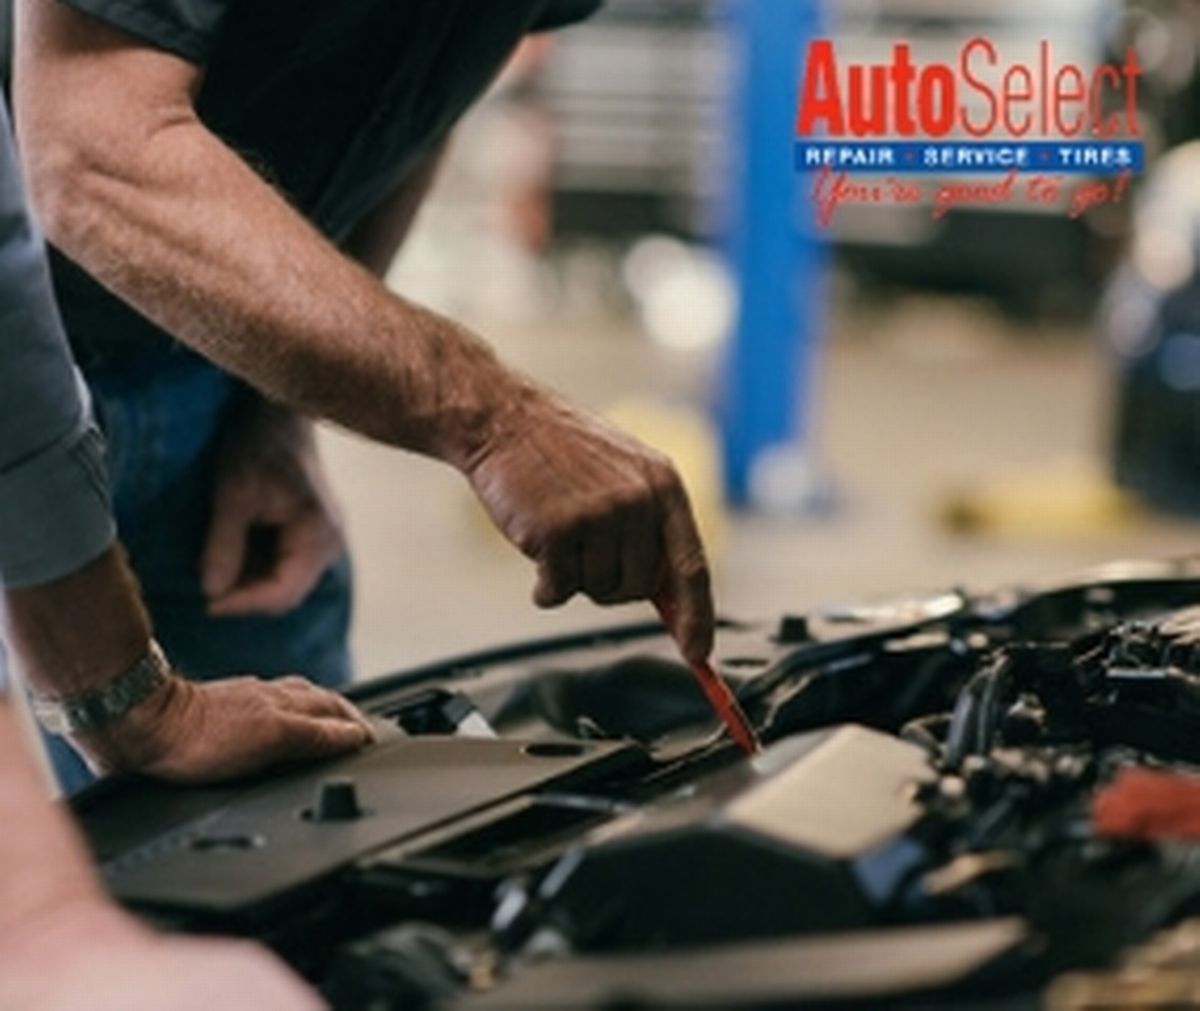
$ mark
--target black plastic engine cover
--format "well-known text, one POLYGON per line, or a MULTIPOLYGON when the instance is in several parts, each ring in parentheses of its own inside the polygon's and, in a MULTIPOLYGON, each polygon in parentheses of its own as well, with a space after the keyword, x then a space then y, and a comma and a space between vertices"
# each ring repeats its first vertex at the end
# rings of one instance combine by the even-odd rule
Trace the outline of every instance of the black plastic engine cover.
POLYGON ((686 945, 713 941, 861 927, 877 921, 879 905, 920 855, 920 847, 904 835, 920 817, 917 789, 934 778, 926 753, 916 746, 865 728, 850 725, 794 737, 775 745, 756 759, 712 776, 599 829, 548 874, 535 901, 539 919, 549 919, 582 950, 604 950, 686 945))
POLYGON ((339 1011, 534 1009, 837 1007, 970 1011, 1033 1011, 1041 985, 1058 972, 1115 964, 1153 932, 1199 912, 1200 852, 1193 842, 1105 836, 1092 816, 1094 799, 1130 766, 1194 775, 1200 727, 1200 561, 1114 565, 1069 581, 973 596, 957 591, 874 606, 830 609, 757 624, 722 623, 712 658, 771 747, 750 761, 723 734, 659 622, 514 645, 375 680, 350 693, 381 729, 381 743, 343 759, 213 788, 186 789, 130 778, 102 782, 70 802, 110 889, 128 908, 167 930, 251 936, 274 949, 339 1011))
MULTIPOLYGON (((339 761, 235 793, 219 792, 222 802, 141 839, 100 864, 103 875, 113 895, 134 906, 225 916, 250 913, 256 907, 304 888, 375 850, 541 787, 575 785, 645 760, 637 746, 607 743, 526 744, 521 742, 437 737, 391 740, 339 761), (361 817, 324 822, 312 817, 313 799, 323 781, 352 780, 362 809, 361 817)), ((133 792, 113 799, 129 821, 136 821, 139 807, 152 807, 154 794, 133 792)))

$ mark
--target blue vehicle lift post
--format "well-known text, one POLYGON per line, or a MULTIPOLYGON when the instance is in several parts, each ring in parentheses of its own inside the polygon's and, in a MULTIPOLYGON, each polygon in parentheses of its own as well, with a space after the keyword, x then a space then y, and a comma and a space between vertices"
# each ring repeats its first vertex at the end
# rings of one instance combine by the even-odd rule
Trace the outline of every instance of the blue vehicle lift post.
MULTIPOLYGON (((795 471, 809 473, 808 488, 801 479, 783 507, 800 512, 813 505, 812 468, 804 465, 814 365, 822 323, 824 254, 814 234, 807 188, 810 178, 796 172, 793 163, 800 65, 804 45, 820 31, 819 0, 725 0, 725 21, 732 54, 733 92, 728 103, 728 182, 726 188, 726 244, 740 300, 719 390, 719 410, 727 500, 734 505, 762 506, 763 469, 793 462, 795 471)), ((779 480, 774 481, 771 507, 779 509, 779 480)))

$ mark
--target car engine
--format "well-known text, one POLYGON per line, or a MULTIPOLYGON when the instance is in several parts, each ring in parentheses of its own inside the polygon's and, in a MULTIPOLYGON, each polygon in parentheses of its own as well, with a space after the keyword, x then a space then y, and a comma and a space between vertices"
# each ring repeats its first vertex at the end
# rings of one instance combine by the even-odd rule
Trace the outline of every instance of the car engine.
POLYGON ((126 777, 104 781, 72 801, 111 893, 159 929, 260 939, 319 987, 336 1009, 396 1009, 919 1008, 1072 1011, 1200 1007, 1200 561, 1119 564, 1053 585, 986 593, 955 591, 720 626, 714 663, 756 725, 765 750, 748 760, 722 731, 660 624, 651 623, 506 648, 369 682, 350 693, 379 726, 379 742, 355 756, 217 788, 176 788, 126 777))

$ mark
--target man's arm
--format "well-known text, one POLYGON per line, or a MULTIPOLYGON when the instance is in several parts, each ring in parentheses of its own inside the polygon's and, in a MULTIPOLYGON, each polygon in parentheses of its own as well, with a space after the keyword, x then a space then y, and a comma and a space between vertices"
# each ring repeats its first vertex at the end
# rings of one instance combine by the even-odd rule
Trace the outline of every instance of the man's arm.
MULTIPOLYGON (((173 675, 154 693, 104 730, 71 740, 98 771, 131 770, 183 782, 220 780, 246 774, 278 763, 333 755, 365 745, 373 737, 365 718, 346 700, 299 677, 267 682, 244 676, 200 685, 173 675)), ((151 627, 120 549, 114 546, 93 562, 59 580, 39 586, 8 589, 5 595, 8 635, 27 681, 38 694, 57 697, 79 696, 109 683, 148 651, 151 627)))
MULTIPOLYGON (((310 419, 249 391, 234 417, 227 422, 216 460, 211 522, 201 562, 202 583, 212 615, 223 616, 286 612, 301 603, 344 549, 339 510, 324 477, 310 419), (253 531, 264 526, 274 531, 273 556, 263 568, 246 571, 253 531)), ((426 157, 360 224, 342 246, 343 251, 382 280, 408 234, 434 178, 443 153, 441 147, 426 157)))
MULTIPOLYGON (((115 533, 105 498, 100 454, 53 306, 41 243, 22 202, 6 113, 0 102, 0 586, 7 586, 12 625, 23 640, 39 683, 57 688, 84 686, 111 661, 118 666, 145 648, 149 627, 113 542, 115 533), (80 590, 87 607, 74 610, 80 590)), ((49 803, 10 704, 0 684, 0 976, 0 1007, 67 1011, 79 1007, 210 1009, 248 999, 256 1007, 309 1011, 318 1000, 264 952, 240 946, 169 941, 150 934, 106 900, 64 812, 49 803)))
POLYGON ((48 802, 35 766, 24 745, 24 736, 8 698, 0 693, 0 823, 8 827, 0 835, 0 950, 30 922, 39 920, 46 910, 99 901, 101 892, 64 814, 48 802))
POLYGON ((550 607, 581 591, 604 603, 643 598, 663 589, 679 602, 678 636, 689 658, 700 659, 712 649, 713 615, 707 564, 682 482, 668 461, 504 366, 486 345, 466 328, 388 292, 370 273, 334 248, 197 119, 192 102, 202 76, 196 66, 50 0, 23 0, 19 5, 14 85, 19 125, 33 189, 52 241, 102 282, 172 334, 269 395, 313 416, 329 418, 372 438, 439 458, 463 471, 501 531, 539 566, 535 601, 550 607))
POLYGON ((0 1007, 68 1011, 82 1007, 121 1008, 125 1011, 210 1011, 214 1008, 241 1006, 281 1011, 316 1011, 322 1003, 266 951, 244 943, 171 939, 153 934, 107 900, 87 862, 85 852, 64 811, 48 802, 39 785, 39 777, 23 745, 23 736, 8 701, 0 696, 0 823, 6 827, 0 834, 0 1007))
MULTIPOLYGON (((89 687, 110 662, 118 664, 146 649, 150 628, 113 540, 115 533, 107 507, 99 448, 54 309, 42 245, 22 199, 6 110, 0 101, 0 583, 5 589, 13 638, 38 684, 64 690, 89 687)), ((146 1011, 168 1007, 201 1011, 238 1004, 291 1011, 313 1011, 320 1001, 266 952, 242 945, 161 939, 142 928, 106 900, 64 812, 48 803, 5 691, 0 684, 0 981, 0 1007, 63 1011, 84 1006, 146 1011)))
MULTIPOLYGON (((0 580, 8 637, 34 690, 49 696, 72 697, 103 687, 132 667, 149 650, 151 626, 119 549, 109 508, 100 438, 93 427, 53 301, 42 243, 23 201, 6 113, 0 103, 0 580)), ((133 768, 183 779, 207 779, 247 771, 286 758, 314 757, 365 744, 370 735, 362 717, 342 699, 301 682, 267 685, 248 678, 199 687, 172 676, 123 718, 76 744, 100 768, 133 768)))

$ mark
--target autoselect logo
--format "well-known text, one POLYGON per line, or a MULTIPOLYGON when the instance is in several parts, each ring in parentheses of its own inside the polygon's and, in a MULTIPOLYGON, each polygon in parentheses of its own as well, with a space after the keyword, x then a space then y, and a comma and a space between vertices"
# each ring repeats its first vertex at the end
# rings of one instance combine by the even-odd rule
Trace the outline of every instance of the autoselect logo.
POLYGON ((1075 217, 1098 203, 1120 200, 1131 176, 1144 168, 1144 148, 1138 114, 1138 85, 1142 70, 1131 48, 1121 63, 1102 63, 1089 67, 1057 59, 1051 42, 1043 39, 1013 58, 986 36, 974 36, 963 43, 954 62, 917 62, 907 42, 894 43, 889 62, 869 64, 840 60, 836 43, 828 38, 809 41, 804 64, 796 125, 795 164, 797 171, 816 173, 813 192, 820 224, 828 224, 843 203, 932 203, 935 217, 957 204, 1001 203, 1018 199, 1065 207, 1075 217), (972 176, 1001 175, 1000 180, 925 184, 912 176, 972 176), (870 173, 870 182, 855 181, 851 174, 870 173))

